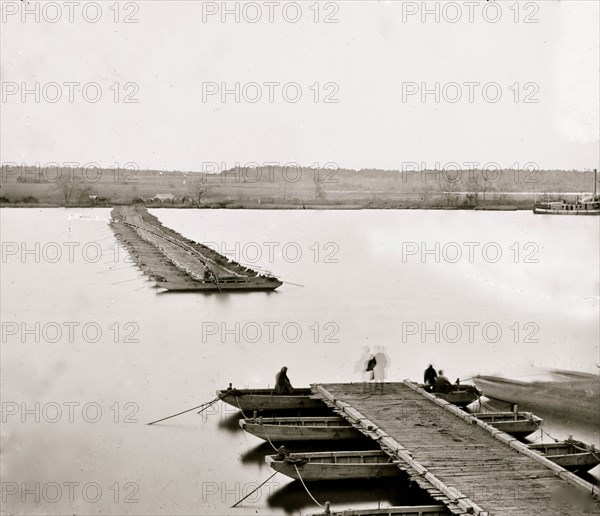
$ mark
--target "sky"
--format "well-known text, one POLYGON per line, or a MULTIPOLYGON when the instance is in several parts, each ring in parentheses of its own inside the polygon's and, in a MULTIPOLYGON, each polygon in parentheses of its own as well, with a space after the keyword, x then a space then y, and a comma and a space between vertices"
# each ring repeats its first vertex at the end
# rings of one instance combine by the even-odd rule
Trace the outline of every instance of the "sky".
POLYGON ((61 2, 2 1, 1 68, 1 163, 96 163, 105 167, 133 163, 141 168, 200 171, 231 168, 237 164, 296 163, 306 166, 333 164, 346 168, 401 169, 414 166, 433 169, 453 162, 461 165, 498 163, 502 168, 598 169, 599 3, 585 0, 546 0, 538 2, 399 2, 395 1, 287 2, 206 2, 196 1, 78 2, 72 8, 61 2))

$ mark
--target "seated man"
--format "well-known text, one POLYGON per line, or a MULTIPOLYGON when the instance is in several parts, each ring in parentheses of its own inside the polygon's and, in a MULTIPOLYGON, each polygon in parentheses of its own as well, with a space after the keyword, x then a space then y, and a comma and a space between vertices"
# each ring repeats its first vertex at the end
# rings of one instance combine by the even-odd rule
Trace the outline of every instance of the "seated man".
POLYGON ((277 373, 275 383, 275 394, 293 394, 293 388, 290 381, 287 376, 287 369, 289 369, 285 366, 281 368, 280 372, 277 373))
POLYGON ((274 460, 280 461, 285 460, 289 453, 285 446, 280 446, 277 450, 278 453, 274 456, 274 460))
POLYGON ((440 370, 436 380, 435 383, 435 389, 438 390, 446 390, 450 385, 451 387, 451 383, 448 379, 444 374, 442 370, 440 370))

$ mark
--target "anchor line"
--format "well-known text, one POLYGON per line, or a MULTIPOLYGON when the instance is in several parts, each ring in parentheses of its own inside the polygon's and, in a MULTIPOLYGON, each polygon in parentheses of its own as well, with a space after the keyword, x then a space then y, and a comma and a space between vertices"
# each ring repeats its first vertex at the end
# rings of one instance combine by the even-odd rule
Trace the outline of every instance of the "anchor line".
POLYGON ((222 398, 220 396, 211 401, 206 403, 204 407, 199 411, 198 410, 197 414, 200 414, 209 408, 222 398))
POLYGON ((300 473, 295 463, 293 463, 293 465, 300 480, 303 486, 307 493, 310 497, 319 507, 324 508, 325 508, 325 506, 318 502, 311 493, 308 489, 304 482, 300 473))
POLYGON ((244 500, 253 494, 284 468, 287 464, 285 462, 284 464, 262 483, 256 488, 241 499, 232 506, 232 508, 236 507, 239 504, 244 500))
POLYGON ((134 291, 140 290, 146 288, 151 288, 154 286, 152 285, 144 285, 144 286, 134 289, 134 291))
POLYGON ((172 415, 147 423, 147 425, 152 425, 159 422, 184 414, 196 409, 201 408, 200 413, 208 408, 221 399, 220 395, 214 399, 204 403, 198 406, 183 411, 176 414, 172 415))

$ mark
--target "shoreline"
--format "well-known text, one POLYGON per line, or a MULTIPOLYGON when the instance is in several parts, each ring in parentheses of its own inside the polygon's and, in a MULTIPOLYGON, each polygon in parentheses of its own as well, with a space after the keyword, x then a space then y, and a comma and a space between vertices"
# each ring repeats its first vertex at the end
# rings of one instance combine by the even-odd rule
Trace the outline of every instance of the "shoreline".
POLYGON ((315 170, 298 168, 296 177, 291 178, 287 167, 264 167, 228 170, 219 173, 136 170, 126 177, 116 176, 114 170, 96 169, 98 180, 90 181, 85 170, 61 167, 29 170, 23 167, 5 167, 0 197, 0 207, 99 207, 142 206, 148 208, 276 210, 356 210, 360 209, 397 210, 468 210, 501 211, 532 210, 537 201, 576 200, 588 192, 595 185, 592 172, 562 171, 558 170, 532 171, 501 170, 492 177, 483 170, 461 171, 451 181, 433 170, 419 173, 375 169, 363 170, 335 169, 318 178, 315 170))
POLYGON ((62 208, 66 209, 77 208, 91 208, 112 209, 127 206, 142 206, 149 209, 216 210, 222 209, 233 210, 336 210, 420 210, 437 211, 441 210, 448 211, 533 211, 533 206, 509 206, 505 205, 469 207, 427 206, 418 206, 414 205, 406 206, 371 206, 359 204, 306 204, 302 205, 294 204, 260 204, 233 203, 224 206, 220 203, 207 204, 199 206, 181 205, 164 203, 160 204, 106 204, 96 205, 75 203, 68 205, 49 203, 0 203, 0 208, 21 208, 25 209, 46 208, 62 208))

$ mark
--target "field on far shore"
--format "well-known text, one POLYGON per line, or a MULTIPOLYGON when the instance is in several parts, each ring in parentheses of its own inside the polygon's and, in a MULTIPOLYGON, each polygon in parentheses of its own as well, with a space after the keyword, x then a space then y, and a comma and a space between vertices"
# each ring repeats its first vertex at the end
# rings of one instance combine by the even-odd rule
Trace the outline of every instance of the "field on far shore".
POLYGON ((239 168, 220 173, 168 171, 17 167, 3 166, 0 196, 1 206, 104 206, 138 204, 150 206, 189 208, 305 209, 483 209, 494 210, 531 209, 535 200, 564 198, 572 200, 593 190, 593 172, 566 171, 500 170, 409 171, 324 169, 271 167, 239 168))

